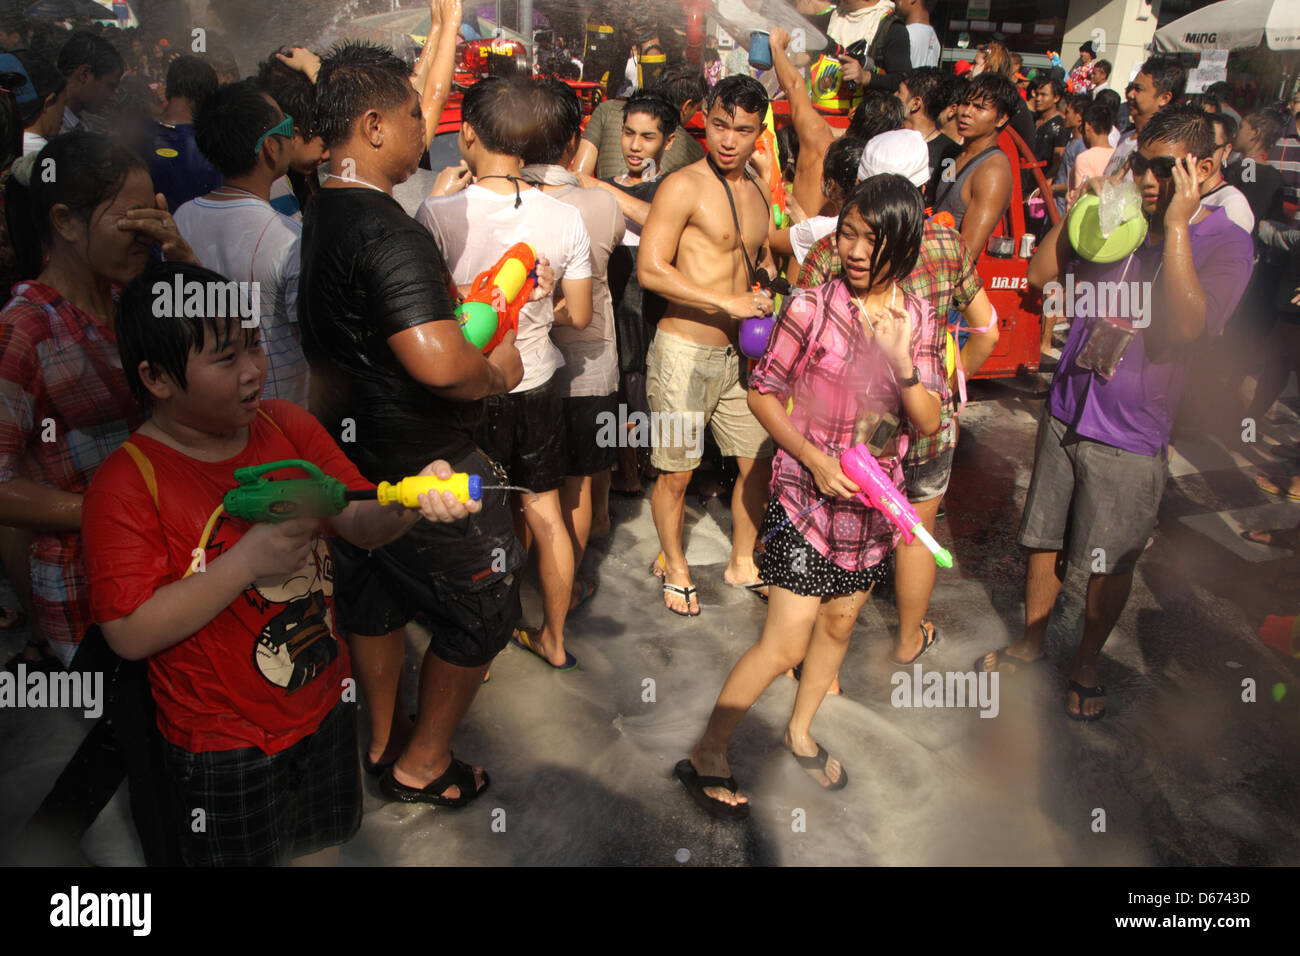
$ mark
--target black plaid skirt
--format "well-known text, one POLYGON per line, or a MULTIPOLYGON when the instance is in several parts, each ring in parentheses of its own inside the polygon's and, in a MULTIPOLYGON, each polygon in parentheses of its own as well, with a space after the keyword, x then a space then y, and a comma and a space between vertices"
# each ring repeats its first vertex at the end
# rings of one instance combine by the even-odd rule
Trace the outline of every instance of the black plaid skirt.
POLYGON ((164 742, 165 762, 174 789, 175 825, 179 832, 183 859, 188 866, 274 866, 348 841, 360 827, 363 800, 356 734, 356 703, 339 702, 314 732, 282 752, 270 756, 256 748, 192 753, 164 742))

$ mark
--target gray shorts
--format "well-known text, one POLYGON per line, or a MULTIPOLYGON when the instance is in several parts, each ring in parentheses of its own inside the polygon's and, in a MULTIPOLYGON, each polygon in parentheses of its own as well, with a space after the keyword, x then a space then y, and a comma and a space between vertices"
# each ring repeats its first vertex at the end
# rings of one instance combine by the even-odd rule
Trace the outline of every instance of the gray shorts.
POLYGON ((918 464, 904 464, 905 489, 909 501, 914 503, 932 500, 943 496, 949 484, 955 447, 951 445, 941 451, 936 457, 918 464))
POLYGON ((1094 573, 1111 574, 1131 572, 1154 527, 1167 475, 1167 460, 1164 455, 1146 456, 1077 435, 1071 427, 1051 416, 1044 407, 1038 431, 1032 477, 1018 539, 1020 544, 1031 549, 1058 551, 1068 549, 1069 565, 1094 573))

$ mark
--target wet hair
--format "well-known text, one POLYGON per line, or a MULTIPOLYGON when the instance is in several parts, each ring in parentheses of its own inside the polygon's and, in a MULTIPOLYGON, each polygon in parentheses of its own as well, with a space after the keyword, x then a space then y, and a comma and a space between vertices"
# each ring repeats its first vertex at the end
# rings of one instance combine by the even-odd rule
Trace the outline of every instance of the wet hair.
POLYGON ((1221 112, 1208 113, 1212 123, 1222 128, 1224 141, 1230 145, 1234 142, 1238 129, 1239 124, 1235 118, 1229 114, 1221 112))
POLYGON ((165 94, 168 100, 181 97, 189 100, 197 107, 218 88, 218 81, 216 72, 207 62, 199 57, 187 54, 182 54, 171 61, 166 74, 165 94))
POLYGON ((903 124, 903 105, 896 95, 880 90, 868 89, 864 91, 862 100, 851 116, 846 134, 866 142, 881 133, 900 129, 903 124))
POLYGON ((1113 71, 1110 61, 1103 59, 1098 59, 1089 65, 1090 69, 1099 67, 1103 69, 1107 76, 1107 79, 1109 79, 1113 71))
POLYGON ((937 67, 921 67, 912 70, 903 76, 902 81, 906 86, 910 97, 919 97, 922 101, 924 111, 931 120, 935 120, 947 105, 943 96, 944 86, 943 75, 937 67))
POLYGON ((183 285, 190 282, 228 284, 231 280, 209 269, 186 262, 164 261, 149 264, 141 275, 128 284, 120 295, 117 307, 115 333, 123 371, 132 395, 144 406, 151 406, 153 398, 139 375, 139 365, 146 361, 155 373, 166 373, 181 390, 187 389, 187 367, 192 354, 203 351, 210 336, 220 344, 242 334, 247 342, 256 337, 258 330, 242 328, 239 314, 191 316, 184 310, 171 310, 174 314, 161 317, 155 315, 155 285, 161 282, 172 288, 178 275, 183 285))
POLYGON ((626 101, 623 111, 624 123, 629 116, 636 113, 649 115, 658 120, 660 131, 665 139, 676 131, 679 124, 680 114, 679 108, 674 108, 668 100, 658 93, 635 93, 626 101))
POLYGON ((1018 102, 1023 102, 1014 84, 1002 75, 985 71, 971 80, 969 85, 958 102, 962 104, 990 104, 1000 116, 1010 119, 1015 113, 1018 102))
POLYGON ((534 134, 537 124, 537 117, 531 113, 534 96, 533 80, 517 74, 509 76, 491 76, 477 82, 466 91, 462 103, 462 121, 470 126, 488 151, 497 154, 523 157, 527 144, 534 134))
POLYGON ((533 135, 526 145, 522 160, 527 164, 557 164, 575 137, 581 133, 582 113, 581 103, 572 88, 561 81, 550 78, 535 81, 534 97, 537 120, 533 135))
POLYGON ((715 104, 719 104, 728 115, 733 118, 737 109, 758 115, 761 119, 765 116, 769 102, 767 91, 758 80, 746 75, 731 75, 719 80, 708 92, 704 112, 710 112, 715 104))
POLYGON ((1282 116, 1272 110, 1267 110, 1254 111, 1243 118, 1243 122, 1249 122, 1259 138, 1261 148, 1266 152, 1271 150, 1282 135, 1286 127, 1286 123, 1282 116))
POLYGON ((1137 144, 1141 148, 1156 142, 1175 144, 1179 147, 1178 153, 1189 152, 1198 158, 1209 158, 1215 149, 1214 142, 1213 124, 1210 115, 1199 109, 1187 106, 1170 106, 1156 112, 1139 134, 1137 144))
POLYGON ((920 251, 925 217, 924 206, 920 191, 906 178, 897 174, 883 173, 866 178, 850 195, 840 213, 837 225, 837 236, 848 214, 856 211, 874 232, 876 239, 868 269, 869 282, 872 287, 885 280, 902 281, 913 271, 920 251))
POLYGON ((370 110, 390 111, 404 103, 413 93, 408 65, 388 48, 365 42, 349 41, 338 44, 323 58, 316 85, 316 111, 313 129, 323 138, 325 147, 333 149, 349 138, 358 119, 370 110))
POLYGON ((783 179, 793 179, 800 147, 798 136, 792 123, 778 128, 776 134, 776 141, 780 155, 784 158, 782 173, 783 179))
POLYGON ((1032 89, 1036 91, 1044 86, 1049 86, 1052 90, 1058 102, 1066 93, 1066 84, 1055 76, 1048 76, 1038 81, 1032 85, 1032 89))
POLYGON ((1082 116, 1086 113, 1087 109, 1094 103, 1093 97, 1085 93, 1067 93, 1058 105, 1059 109, 1064 113, 1068 110, 1072 110, 1082 116))
POLYGON ((117 50, 107 39, 94 33, 80 30, 72 33, 58 52, 57 68, 65 76, 71 76, 80 66, 89 65, 92 75, 96 78, 124 71, 126 65, 117 50))
POLYGON ((1104 103, 1093 102, 1082 113, 1084 123, 1100 134, 1108 135, 1114 126, 1113 111, 1104 103))
POLYGON ((6 186, 5 213, 17 259, 19 278, 31 278, 40 272, 42 248, 52 242, 51 211, 55 205, 63 204, 77 217, 88 223, 94 209, 116 198, 130 173, 138 169, 148 170, 146 164, 134 151, 116 139, 82 130, 76 130, 55 137, 39 152, 27 187, 11 177, 6 186), (47 177, 41 174, 52 159, 57 176, 47 177))
POLYGON ((942 104, 934 115, 937 122, 941 114, 949 107, 960 104, 971 82, 969 75, 945 74, 941 95, 942 99, 942 104))
POLYGON ((699 66, 684 60, 679 60, 665 64, 651 90, 661 95, 673 106, 679 117, 681 108, 689 101, 702 103, 708 93, 708 88, 703 71, 699 66))
POLYGON ((302 72, 286 65, 273 55, 259 65, 256 79, 261 89, 272 97, 283 112, 293 117, 295 129, 305 141, 315 136, 316 87, 302 72))
POLYGON ((1116 90, 1107 89, 1098 92, 1094 100, 1095 103, 1105 105, 1111 112, 1113 121, 1117 119, 1119 107, 1122 101, 1120 94, 1116 90))
POLYGON ((254 79, 247 79, 239 82, 223 85, 200 105, 194 116, 194 137, 200 151, 225 178, 247 174, 255 168, 258 158, 255 147, 259 138, 280 121, 277 110, 254 79))
POLYGON ((822 179, 824 184, 834 183, 840 187, 843 196, 847 197, 853 192, 857 182, 857 174, 865 141, 846 134, 832 143, 825 154, 822 169, 822 179))
POLYGON ((1157 96, 1168 92, 1171 97, 1170 104, 1176 103, 1184 94, 1186 85, 1187 71, 1175 56, 1153 56, 1145 61, 1139 71, 1150 76, 1157 96))

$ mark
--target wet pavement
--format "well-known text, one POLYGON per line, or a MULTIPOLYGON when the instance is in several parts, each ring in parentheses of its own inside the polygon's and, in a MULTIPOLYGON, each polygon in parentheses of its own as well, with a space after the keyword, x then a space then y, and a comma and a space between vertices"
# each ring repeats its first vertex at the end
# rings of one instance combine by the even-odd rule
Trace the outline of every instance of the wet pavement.
MULTIPOLYGON (((670 772, 697 738, 729 668, 760 634, 766 605, 723 581, 730 517, 717 499, 687 505, 687 552, 700 593, 701 616, 689 620, 669 614, 647 569, 657 549, 647 498, 612 500, 613 533, 594 545, 583 569, 599 583, 595 596, 569 620, 568 646, 582 666, 563 675, 513 646, 499 656, 456 741, 457 754, 489 768, 493 784, 481 800, 460 811, 386 803, 369 777, 363 829, 341 854, 345 864, 967 865, 972 864, 1295 864, 1299 862, 1300 662, 1264 645, 1256 632, 1267 614, 1300 613, 1300 597, 1278 592, 1277 580, 1297 580, 1295 558, 1241 540, 1239 529, 1296 524, 1300 505, 1268 497, 1254 486, 1254 468, 1300 440, 1299 402, 1292 396, 1248 444, 1221 422, 1222 440, 1200 428, 1180 430, 1154 544, 1138 565, 1132 596, 1101 661, 1110 706, 1104 720, 1087 725, 1067 720, 1063 708, 1069 660, 1081 629, 1083 572, 1072 569, 1052 619, 1044 665, 998 682, 997 716, 982 718, 978 708, 893 707, 889 653, 896 614, 889 593, 872 598, 860 618, 841 677, 845 696, 826 700, 813 725, 814 735, 850 772, 844 791, 824 793, 799 768, 780 743, 796 690, 793 680, 779 677, 740 726, 731 749, 733 771, 754 804, 749 821, 712 821, 693 804, 670 772), (1253 681, 1255 701, 1243 701, 1243 681, 1253 681)), ((925 672, 969 672, 977 655, 1009 643, 1023 628, 1024 553, 1014 541, 1028 484, 1040 397, 1033 381, 975 385, 937 538, 955 554, 956 568, 940 572, 930 614, 940 642, 920 660, 925 672)), ((76 713, 0 710, 0 846, 6 845, 42 797, 90 724, 76 713)), ((86 860, 97 865, 140 865, 123 788, 82 842, 86 860)), ((424 637, 412 626, 408 663, 413 677, 424 637)), ((534 589, 524 599, 528 621, 541 617, 534 589)), ((10 632, 0 642, 4 654, 21 646, 22 635, 10 632)))

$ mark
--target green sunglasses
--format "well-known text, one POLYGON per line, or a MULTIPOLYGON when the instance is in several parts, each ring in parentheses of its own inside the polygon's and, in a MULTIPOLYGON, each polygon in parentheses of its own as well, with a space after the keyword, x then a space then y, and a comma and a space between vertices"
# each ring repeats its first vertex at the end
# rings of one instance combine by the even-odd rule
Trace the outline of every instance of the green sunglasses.
POLYGON ((257 140, 254 150, 255 155, 259 154, 264 143, 269 136, 276 135, 290 137, 293 135, 294 127, 293 117, 285 113, 283 120, 268 130, 257 140))

